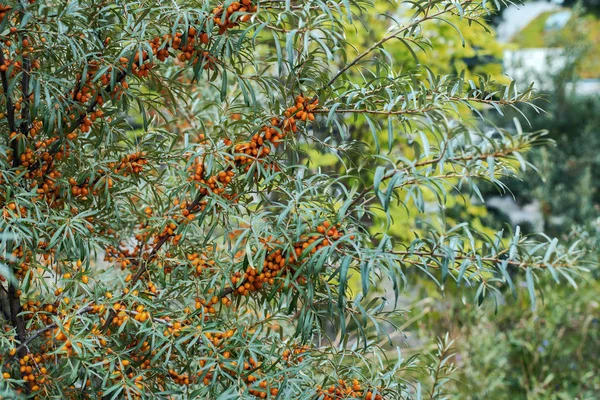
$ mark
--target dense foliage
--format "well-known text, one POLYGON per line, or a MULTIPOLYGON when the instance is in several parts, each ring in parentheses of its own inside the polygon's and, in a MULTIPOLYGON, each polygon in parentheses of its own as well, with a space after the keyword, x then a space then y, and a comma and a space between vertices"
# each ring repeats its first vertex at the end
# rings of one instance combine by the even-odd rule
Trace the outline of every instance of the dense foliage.
POLYGON ((502 187, 500 178, 530 166, 520 153, 543 142, 543 132, 526 133, 515 120, 513 129, 479 129, 460 112, 512 108, 532 100, 532 90, 464 74, 436 76, 420 59, 432 44, 426 29, 465 20, 467 30, 489 12, 487 1, 428 1, 397 4, 385 17, 386 31, 355 52, 351 34, 373 5, 366 1, 227 1, 222 4, 206 1, 153 2, 149 1, 20 1, 0 5, 0 75, 2 82, 2 134, 0 303, 6 328, 0 333, 3 394, 45 398, 227 398, 360 399, 442 398, 452 356, 449 340, 441 340, 437 351, 424 358, 384 357, 400 291, 408 282, 406 270, 416 270, 440 286, 460 285, 474 304, 498 303, 506 292, 519 290, 514 280, 523 277, 526 291, 535 305, 538 279, 543 276, 574 283, 582 254, 575 245, 565 249, 553 238, 481 232, 466 223, 449 225, 442 218, 423 226, 404 243, 387 232, 395 227, 390 207, 404 204, 422 213, 433 203, 441 211, 451 190, 477 196, 481 179, 502 187), (306 148, 338 158, 345 168, 332 173, 313 168, 306 148), (396 66, 386 49, 391 43, 401 43, 416 60, 408 67, 396 66), (372 134, 368 142, 358 142, 353 127, 359 122, 372 134), (383 221, 379 233, 370 228, 374 221, 383 221), (350 284, 353 276, 360 276, 358 288, 350 284))

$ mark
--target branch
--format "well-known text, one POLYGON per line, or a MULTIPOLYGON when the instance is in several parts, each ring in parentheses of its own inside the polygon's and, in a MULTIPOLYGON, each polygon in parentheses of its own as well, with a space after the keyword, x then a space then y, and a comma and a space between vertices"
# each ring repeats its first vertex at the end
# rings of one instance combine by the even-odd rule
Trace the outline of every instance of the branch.
POLYGON ((355 65, 374 50, 386 42, 390 40, 395 38, 402 33, 412 28, 417 26, 427 20, 433 19, 442 14, 443 14, 449 11, 445 9, 443 10, 431 15, 426 14, 422 19, 416 20, 393 33, 389 35, 384 37, 369 48, 359 55, 349 63, 336 73, 332 79, 328 82, 326 86, 322 87, 321 90, 325 89, 327 87, 331 87, 334 82, 349 69, 355 65))
MULTIPOLYGON (((21 343, 17 348, 17 352, 26 351, 26 348, 29 343, 37 338, 46 332, 52 329, 57 328, 57 323, 52 323, 36 331, 23 341, 21 343)), ((88 305, 78 310, 75 315, 76 316, 86 313, 93 310, 93 307, 88 304, 88 305)))
MULTIPOLYGON (((0 77, 2 82, 2 86, 6 102, 8 126, 10 131, 9 136, 12 132, 16 132, 16 128, 14 112, 14 106, 9 91, 9 82, 8 77, 6 71, 0 71, 0 77)), ((13 153, 13 166, 16 167, 19 165, 18 147, 18 143, 15 137, 11 142, 11 146, 13 153)), ((5 65, 4 51, 0 47, 0 66, 5 65)))
MULTIPOLYGON (((521 261, 513 260, 501 259, 499 255, 495 257, 476 257, 475 255, 461 254, 454 254, 454 260, 466 260, 487 262, 495 264, 506 263, 506 264, 516 266, 523 269, 529 268, 538 268, 543 269, 548 267, 548 263, 533 263, 522 260, 521 261)), ((416 256, 436 258, 447 258, 449 255, 437 253, 433 251, 428 252, 424 251, 418 251, 414 252, 408 251, 390 251, 391 254, 406 256, 416 256)), ((563 268, 567 268, 571 266, 570 264, 562 264, 553 267, 563 268)))
MULTIPOLYGON (((419 109, 389 110, 390 111, 380 110, 375 110, 363 108, 364 109, 335 109, 334 113, 356 113, 361 114, 384 115, 389 116, 393 115, 414 114, 419 114, 434 110, 441 107, 431 105, 433 106, 426 107, 419 109)), ((488 99, 476 97, 449 97, 443 100, 455 102, 478 103, 486 104, 488 105, 495 104, 504 106, 505 105, 516 104, 519 100, 506 100, 502 99, 498 100, 488 99)), ((325 108, 321 108, 311 111, 314 113, 329 113, 331 109, 325 108)))
MULTIPOLYGON (((30 114, 29 91, 30 75, 31 67, 31 63, 30 59, 28 55, 28 50, 22 48, 22 100, 21 119, 20 130, 23 135, 27 135, 30 125, 30 114)), ((27 40, 27 36, 23 35, 22 41, 27 40)))
MULTIPOLYGON (((438 107, 431 106, 426 108, 418 109, 392 110, 388 111, 381 110, 359 109, 336 109, 334 113, 356 113, 363 114, 386 115, 388 116, 393 115, 416 114, 424 113, 435 109, 438 107)), ((311 112, 315 113, 329 113, 331 109, 322 108, 311 112)))
MULTIPOLYGON (((22 309, 20 302, 20 298, 18 294, 18 288, 11 283, 9 283, 8 292, 8 298, 10 310, 10 315, 11 323, 16 329, 17 334, 17 338, 20 343, 25 343, 27 336, 25 326, 25 322, 22 316, 18 315, 21 313, 22 309)), ((19 346, 20 347, 17 352, 18 356, 21 358, 28 354, 24 346, 23 347, 19 346)))
MULTIPOLYGON (((480 160, 484 160, 490 157, 498 158, 499 157, 505 157, 520 150, 517 148, 512 148, 502 151, 497 151, 493 153, 488 153, 477 155, 466 155, 448 158, 442 161, 451 163, 454 162, 480 160)), ((416 164, 407 166, 401 169, 395 169, 388 171, 380 181, 383 182, 390 179, 397 174, 402 172, 406 172, 410 169, 438 163, 442 160, 445 153, 445 147, 444 149, 437 158, 416 163, 416 164)), ((350 205, 349 209, 356 205, 361 198, 375 188, 373 183, 362 190, 356 197, 350 205)), ((441 177, 448 177, 445 175, 441 177)))

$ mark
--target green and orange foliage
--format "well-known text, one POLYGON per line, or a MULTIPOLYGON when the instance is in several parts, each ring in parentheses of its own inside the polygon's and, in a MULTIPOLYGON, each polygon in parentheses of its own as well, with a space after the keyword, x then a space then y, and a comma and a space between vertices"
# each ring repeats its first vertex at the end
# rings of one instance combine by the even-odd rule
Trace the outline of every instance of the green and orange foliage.
POLYGON ((422 186, 443 196, 444 179, 459 177, 474 186, 477 178, 496 180, 517 165, 518 152, 537 142, 538 134, 498 132, 491 136, 468 128, 449 111, 452 105, 507 107, 529 99, 529 93, 482 80, 476 85, 464 77, 423 78, 419 73, 394 71, 371 56, 399 37, 416 45, 425 38, 417 28, 445 18, 478 18, 485 9, 483 3, 421 2, 410 20, 396 25, 356 58, 345 51, 352 43, 347 38, 358 9, 372 7, 368 2, 302 1, 104 2, 15 2, 2 6, 0 25, 1 130, 0 223, 0 307, 5 329, 0 333, 1 395, 37 398, 194 398, 394 399, 413 396, 423 384, 437 394, 438 382, 420 384, 411 372, 420 365, 415 359, 384 360, 380 338, 386 335, 407 267, 417 266, 436 282, 451 278, 477 286, 478 302, 505 286, 514 288, 508 267, 524 271, 532 297, 536 276, 546 270, 570 277, 578 272, 578 251, 565 252, 552 241, 538 245, 516 234, 509 244, 462 227, 441 235, 436 226, 401 251, 388 236, 372 235, 362 222, 408 191, 418 198, 422 186), (344 122, 348 115, 360 115, 376 130, 387 118, 390 149, 409 135, 425 150, 407 157, 381 154, 378 141, 360 151, 361 167, 373 183, 356 182, 350 167, 340 177, 314 170, 298 155, 304 143, 338 154, 353 146, 352 131, 344 122), (436 146, 427 145, 424 127, 437 135, 436 146), (349 279, 360 275, 361 290, 350 290, 349 279), (390 286, 388 293, 374 297, 372 288, 390 286), (409 90, 412 79, 421 83, 409 90))

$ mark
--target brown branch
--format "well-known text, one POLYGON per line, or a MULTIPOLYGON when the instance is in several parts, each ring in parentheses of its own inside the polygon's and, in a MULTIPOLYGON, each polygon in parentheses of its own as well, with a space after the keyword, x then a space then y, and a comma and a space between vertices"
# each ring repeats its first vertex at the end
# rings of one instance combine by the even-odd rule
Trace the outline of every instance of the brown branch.
MULTIPOLYGON (((20 352, 24 350, 26 355, 26 348, 29 343, 37 338, 46 332, 50 330, 58 327, 57 323, 52 323, 34 332, 17 347, 17 352, 20 352)), ((92 306, 88 305, 78 310, 75 315, 77 316, 88 312, 93 310, 92 306)))
MULTIPOLYGON (((18 294, 18 288, 11 283, 9 283, 8 292, 8 297, 10 312, 11 323, 16 329, 17 334, 17 338, 20 343, 24 343, 27 337, 25 325, 25 322, 22 316, 18 315, 22 312, 22 307, 20 303, 20 298, 18 294)), ((23 347, 18 350, 17 355, 22 359, 27 353, 26 349, 23 347)))
MULTIPOLYGON (((14 106, 9 91, 9 82, 8 77, 6 71, 1 71, 0 74, 1 81, 6 103, 6 115, 10 132, 9 135, 13 132, 16 132, 16 126, 14 112, 14 106)), ((13 166, 16 167, 19 165, 18 142, 16 138, 13 138, 11 142, 11 146, 13 153, 13 166)), ((0 65, 5 65, 4 51, 0 47, 0 65)))
MULTIPOLYGON (((22 59, 22 98, 21 119, 20 130, 23 135, 27 135, 30 127, 30 112, 29 93, 31 65, 31 61, 28 55, 28 50, 23 48, 22 51, 23 56, 22 59)), ((25 34, 22 38, 22 41, 27 40, 27 36, 25 34)))
POLYGON ((9 321, 11 320, 10 312, 10 308, 8 300, 8 292, 6 288, 1 284, 0 285, 0 311, 6 320, 9 321))

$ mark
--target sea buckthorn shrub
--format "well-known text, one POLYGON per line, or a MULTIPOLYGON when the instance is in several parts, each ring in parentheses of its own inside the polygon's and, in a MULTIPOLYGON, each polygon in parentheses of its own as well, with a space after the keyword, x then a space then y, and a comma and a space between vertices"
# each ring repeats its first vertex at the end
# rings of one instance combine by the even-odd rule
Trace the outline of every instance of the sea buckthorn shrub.
POLYGON ((42 398, 372 399, 376 400, 418 397, 426 391, 437 399, 452 368, 449 342, 442 340, 436 353, 422 359, 388 355, 395 327, 390 321, 408 268, 417 269, 441 285, 455 282, 475 289, 465 292, 477 302, 498 298, 521 274, 533 298, 537 273, 571 277, 577 270, 578 252, 572 248, 565 251, 554 240, 538 243, 515 232, 509 240, 486 236, 464 225, 449 228, 433 224, 411 243, 396 243, 384 231, 394 224, 388 212, 390 202, 424 204, 425 196, 440 205, 456 182, 476 192, 477 179, 492 180, 514 173, 522 159, 518 153, 540 142, 540 134, 500 131, 480 132, 474 124, 462 123, 457 109, 508 108, 531 99, 532 93, 482 79, 477 84, 460 76, 428 76, 426 68, 406 70, 388 63, 385 43, 398 40, 417 52, 427 41, 426 26, 460 17, 475 22, 487 12, 486 3, 433 1, 402 4, 385 37, 375 38, 371 47, 354 49, 344 35, 372 5, 367 1, 298 0, 186 1, 22 1, 7 1, 0 6, 1 141, 0 146, 0 317, 3 323, 0 335, 0 396, 42 398), (311 145, 325 155, 339 157, 345 165, 343 174, 322 172, 300 149, 311 145), (356 124, 390 132, 387 152, 378 142, 358 144, 352 137, 356 124), (369 226, 384 213, 389 223, 375 236, 369 226), (400 152, 407 140, 423 149, 407 157, 400 152))

